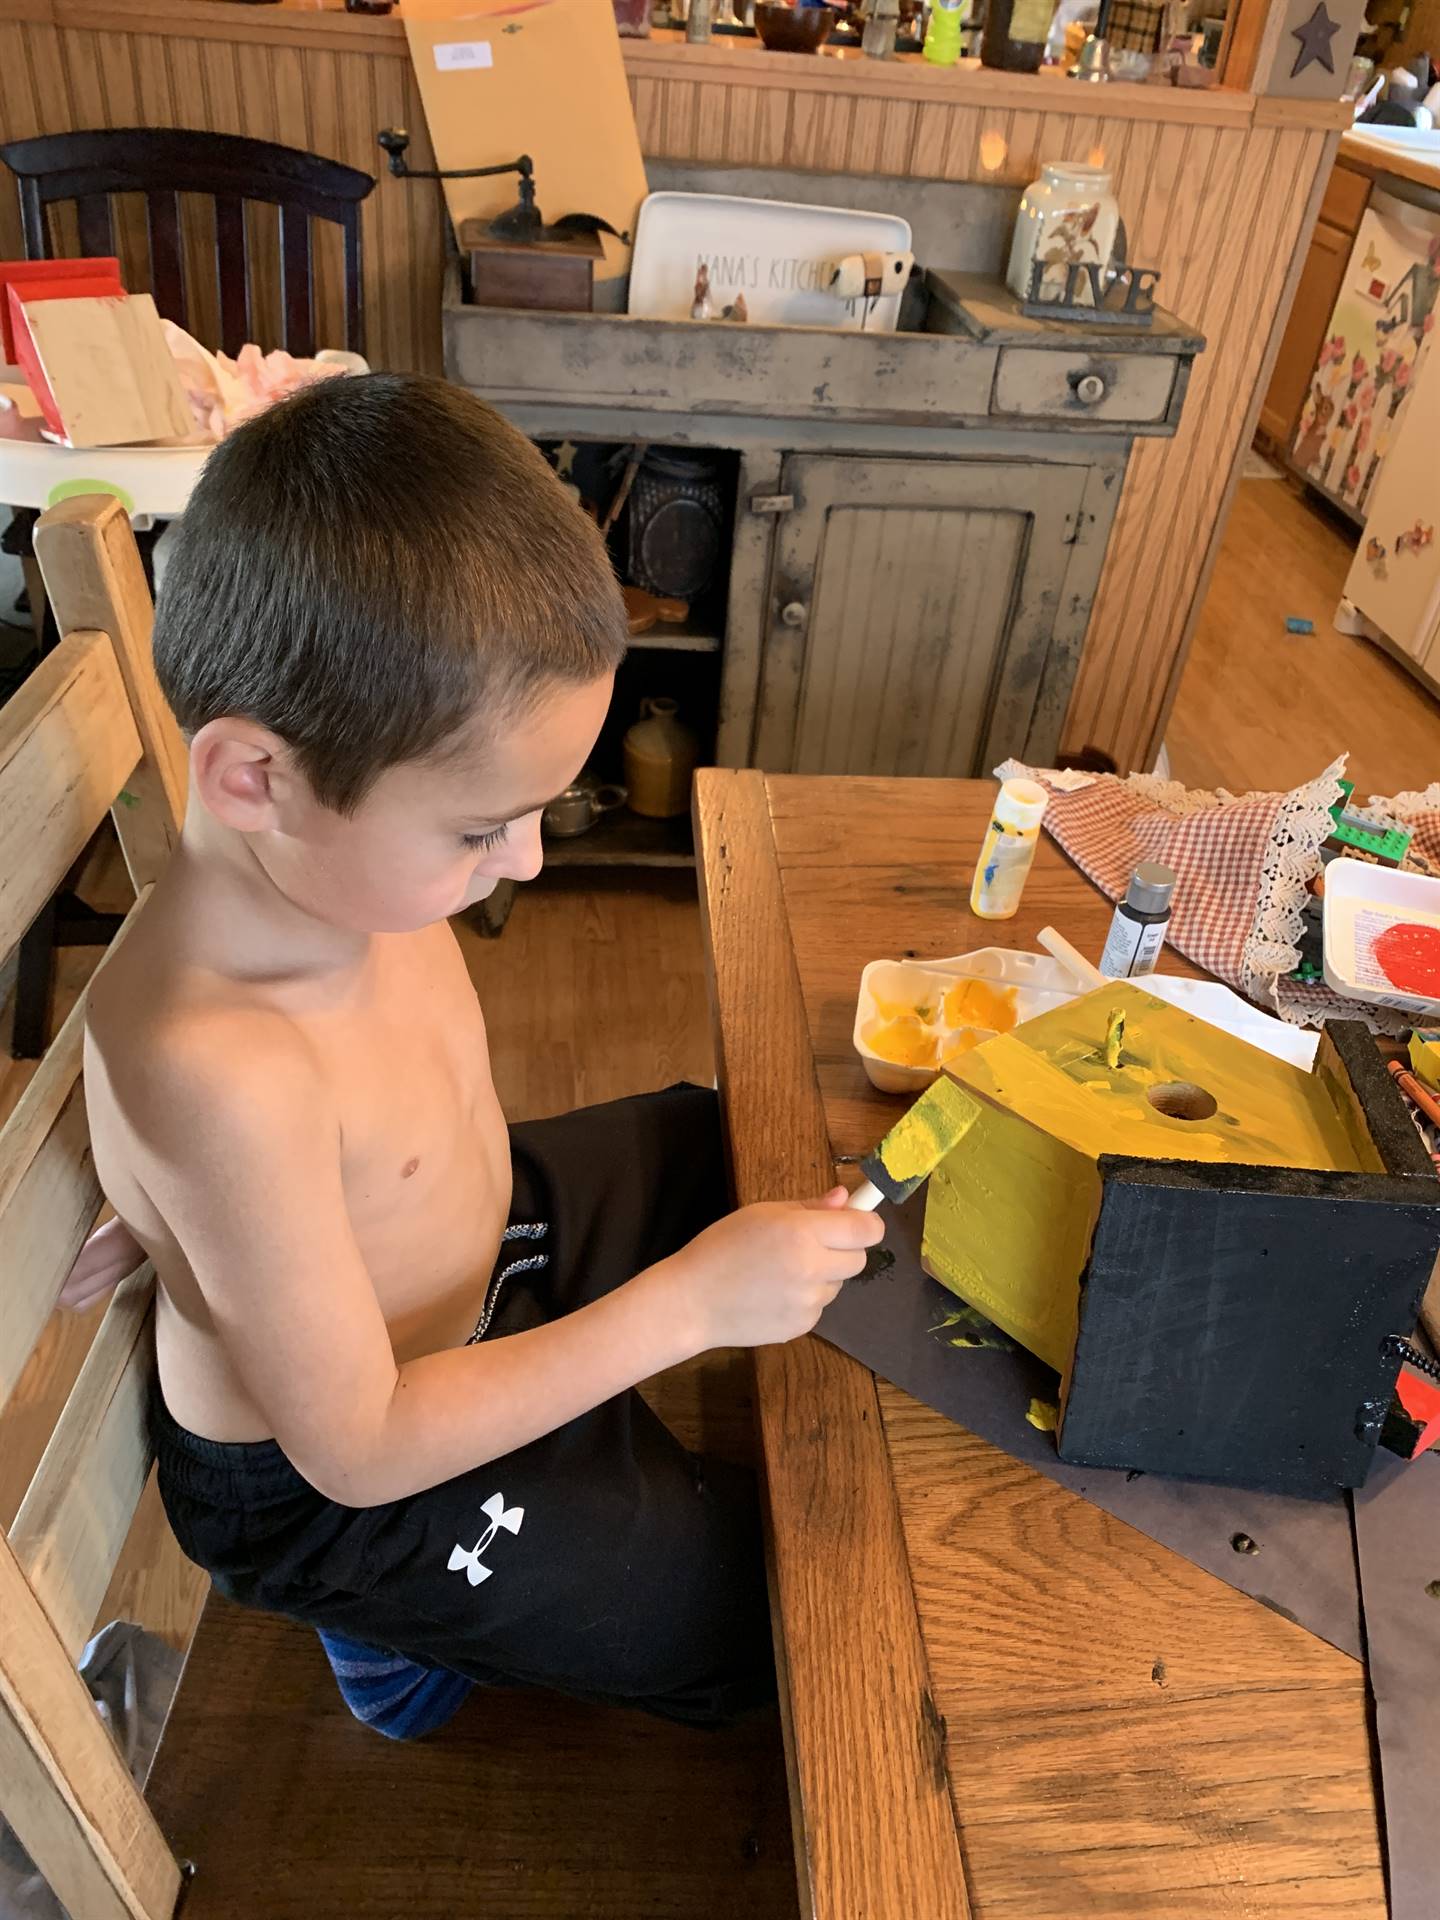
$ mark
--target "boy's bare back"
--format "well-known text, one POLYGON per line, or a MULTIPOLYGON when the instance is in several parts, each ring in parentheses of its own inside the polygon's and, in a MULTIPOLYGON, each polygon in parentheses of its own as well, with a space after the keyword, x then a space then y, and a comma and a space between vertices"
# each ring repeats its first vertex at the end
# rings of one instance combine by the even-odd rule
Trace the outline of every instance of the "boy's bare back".
MULTIPOLYGON (((155 1262, 159 1282, 157 1342, 166 1401, 181 1424, 216 1441, 268 1439, 273 1425, 246 1388, 226 1347, 252 1337, 285 1369, 262 1301, 273 1288, 303 1284, 309 1311, 339 1326, 377 1303, 397 1362, 464 1343, 479 1317, 510 1200, 509 1142, 490 1073, 483 1018, 453 935, 444 924, 411 934, 375 935, 348 957, 286 952, 283 933, 254 919, 254 901, 181 851, 125 944, 103 971, 91 996, 86 1053, 87 1100, 99 1174, 116 1211, 155 1262), (231 1207, 245 1216, 245 1240, 233 1250, 248 1265, 267 1244, 278 1261, 293 1257, 265 1222, 304 1218, 314 1262, 303 1274, 228 1272, 226 1226, 231 1207), (206 1298, 177 1240, 178 1211, 211 1260, 206 1298), (232 1309, 225 1339, 216 1328, 217 1284, 232 1309)), ((316 1396, 317 1415, 347 1387, 342 1372, 294 1386, 316 1396)))

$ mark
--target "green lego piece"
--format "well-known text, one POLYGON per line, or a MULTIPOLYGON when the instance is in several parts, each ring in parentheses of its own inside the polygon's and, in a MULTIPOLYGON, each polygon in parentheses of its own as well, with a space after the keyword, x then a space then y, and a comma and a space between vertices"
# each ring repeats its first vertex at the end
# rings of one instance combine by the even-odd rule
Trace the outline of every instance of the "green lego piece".
POLYGON ((1349 810, 1349 802, 1354 791, 1352 781, 1340 780, 1341 797, 1330 810, 1334 824, 1328 843, 1369 855, 1384 863, 1398 865, 1406 855, 1412 838, 1410 830, 1399 827, 1380 827, 1370 820, 1358 817, 1349 810))

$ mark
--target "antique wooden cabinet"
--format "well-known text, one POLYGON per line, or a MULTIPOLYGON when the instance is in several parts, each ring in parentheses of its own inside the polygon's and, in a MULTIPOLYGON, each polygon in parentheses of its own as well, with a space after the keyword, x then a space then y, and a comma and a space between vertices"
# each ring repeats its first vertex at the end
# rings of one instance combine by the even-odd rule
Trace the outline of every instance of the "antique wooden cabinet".
MULTIPOLYGON (((733 537, 723 609, 706 633, 643 634, 636 648, 705 647, 714 653, 713 710, 702 720, 705 756, 720 764, 799 772, 976 775, 1011 753, 1043 763, 1055 755, 1133 442, 1175 432, 1192 360, 1205 342, 1164 312, 1145 330, 1028 320, 995 277, 1014 195, 973 185, 765 176, 757 191, 883 207, 891 195, 913 220, 919 257, 959 261, 914 281, 894 334, 635 318, 621 313, 522 313, 467 306, 454 268, 444 309, 446 372, 504 411, 537 440, 724 450, 732 457, 733 537)), ((730 169, 717 184, 736 192, 745 175, 730 169)))

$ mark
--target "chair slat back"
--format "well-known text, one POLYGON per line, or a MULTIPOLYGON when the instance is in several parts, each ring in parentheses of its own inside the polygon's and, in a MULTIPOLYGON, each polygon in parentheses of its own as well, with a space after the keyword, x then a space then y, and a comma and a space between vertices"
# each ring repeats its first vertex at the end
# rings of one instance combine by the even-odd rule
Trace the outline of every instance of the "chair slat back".
POLYGON ((4 1814, 64 1907, 79 1920, 173 1920, 183 1875, 41 1604, 25 1578, 7 1538, 0 1533, 0 1617, 6 1625, 0 1640, 0 1791, 4 1814))
POLYGON ((141 744, 113 646, 105 632, 73 632, 40 665, 0 713, 0 955, 9 953, 37 913, 56 890, 117 798, 141 758, 141 744))
POLYGON ((243 202, 256 200, 282 209, 280 338, 275 343, 300 356, 314 352, 310 218, 334 222, 343 234, 345 297, 345 348, 364 353, 360 205, 374 187, 372 175, 314 153, 244 136, 169 128, 116 128, 37 136, 0 146, 0 154, 20 183, 22 224, 27 258, 50 258, 53 243, 46 212, 56 202, 75 201, 81 245, 87 253, 114 254, 111 194, 131 192, 146 194, 152 292, 161 314, 185 326, 186 308, 179 227, 172 209, 177 192, 209 196, 215 205, 215 266, 219 291, 223 350, 233 356, 251 335, 251 270, 243 202))
MULTIPOLYGON (((114 1294, 11 1528, 0 1538, 0 1809, 66 1909, 86 1920, 173 1920, 182 1874, 73 1665, 120 1556, 151 1462, 145 1407, 154 1368, 153 1275, 147 1265, 114 1294)), ((159 694, 149 656, 150 609, 129 523, 112 497, 67 500, 40 519, 35 548, 63 630, 82 620, 0 712, 0 945, 12 944, 110 806, 141 901, 121 929, 122 941, 177 837, 185 793, 185 752, 159 694)), ((0 1131, 0 1402, 10 1392, 48 1317, 64 1277, 102 1203, 83 1102, 83 995, 0 1131)))
POLYGON ((9 1532, 10 1546, 70 1658, 76 1659, 88 1636, 118 1561, 154 1457, 148 1434, 147 1403, 155 1371, 153 1334, 154 1275, 149 1263, 117 1288, 9 1532))
MULTIPOLYGON (((0 1133, 0 1378, 0 1407, 9 1398, 47 1321, 65 1277, 99 1213, 103 1197, 94 1167, 81 1081, 84 1011, 83 999, 69 1015, 0 1133)), ((134 922, 133 910, 111 951, 134 922)))
POLYGON ((157 880, 175 845, 188 796, 188 765, 185 747, 155 677, 152 652, 153 606, 128 518, 117 498, 88 494, 65 500, 45 511, 34 530, 34 546, 60 632, 97 628, 111 637, 144 757, 125 785, 126 801, 113 815, 130 876, 137 891, 157 880))

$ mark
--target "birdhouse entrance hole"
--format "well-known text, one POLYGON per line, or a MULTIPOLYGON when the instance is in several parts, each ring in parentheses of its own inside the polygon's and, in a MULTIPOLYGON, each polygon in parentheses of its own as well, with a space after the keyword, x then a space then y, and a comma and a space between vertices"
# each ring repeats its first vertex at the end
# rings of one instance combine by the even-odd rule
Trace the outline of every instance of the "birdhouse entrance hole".
POLYGON ((1173 1118, 1192 1122, 1208 1119, 1218 1111, 1218 1103, 1210 1093, 1196 1084, 1188 1082, 1174 1082, 1157 1085, 1147 1090, 1147 1100, 1159 1112, 1173 1118))

